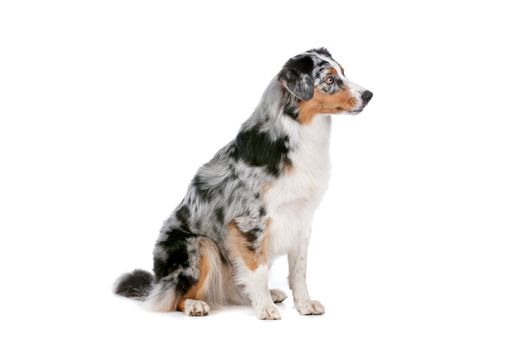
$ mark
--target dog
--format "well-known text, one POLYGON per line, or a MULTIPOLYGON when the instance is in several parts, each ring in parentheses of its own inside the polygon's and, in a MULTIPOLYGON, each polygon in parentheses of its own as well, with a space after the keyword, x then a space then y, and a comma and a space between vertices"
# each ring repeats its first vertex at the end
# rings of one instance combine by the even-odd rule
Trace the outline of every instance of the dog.
POLYGON ((253 114, 242 125, 236 138, 218 151, 212 159, 198 170, 191 183, 183 200, 164 223, 154 249, 154 274, 139 269, 123 275, 117 280, 114 293, 143 301, 149 309, 159 311, 181 311, 190 316, 204 316, 210 312, 210 307, 232 304, 251 305, 259 319, 276 320, 282 318, 276 305, 287 297, 283 291, 268 289, 268 272, 272 262, 277 257, 287 254, 289 267, 289 283, 296 308, 301 315, 322 315, 325 310, 321 303, 310 298, 306 282, 306 262, 313 215, 327 187, 329 176, 329 143, 332 114, 358 114, 374 96, 371 92, 349 81, 342 68, 325 48, 309 50, 289 59, 269 84, 253 114))

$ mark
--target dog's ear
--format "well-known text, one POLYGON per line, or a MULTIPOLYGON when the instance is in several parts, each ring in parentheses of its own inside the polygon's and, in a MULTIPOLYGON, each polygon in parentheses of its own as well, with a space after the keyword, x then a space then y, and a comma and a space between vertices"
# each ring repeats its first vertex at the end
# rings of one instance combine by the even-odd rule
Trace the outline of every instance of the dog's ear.
POLYGON ((297 98, 301 100, 308 100, 312 98, 314 93, 314 88, 312 74, 314 64, 313 59, 309 56, 298 56, 288 60, 282 69, 278 76, 279 80, 288 91, 297 98))

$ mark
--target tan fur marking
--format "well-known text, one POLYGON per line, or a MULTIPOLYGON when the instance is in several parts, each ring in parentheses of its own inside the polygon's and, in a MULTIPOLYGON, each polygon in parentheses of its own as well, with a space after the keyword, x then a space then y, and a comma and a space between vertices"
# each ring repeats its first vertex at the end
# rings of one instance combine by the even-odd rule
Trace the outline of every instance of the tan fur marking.
POLYGON ((329 70, 331 74, 331 75, 335 76, 339 75, 338 74, 337 70, 333 67, 330 67, 329 70))
POLYGON ((206 284, 209 273, 209 264, 208 259, 205 254, 202 254, 203 250, 201 248, 201 256, 199 266, 199 279, 196 284, 192 286, 190 290, 180 298, 177 304, 177 311, 184 311, 184 302, 188 299, 203 300, 204 297, 206 284))
POLYGON ((272 185, 272 183, 268 182, 269 183, 265 183, 262 187, 261 191, 260 192, 263 197, 264 197, 267 192, 271 189, 272 185))
POLYGON ((316 114, 326 114, 337 113, 343 111, 351 111, 354 109, 357 102, 356 98, 351 95, 348 89, 343 89, 336 93, 332 94, 327 94, 315 88, 313 97, 309 100, 299 102, 299 108, 298 121, 303 124, 310 124, 316 114))
MULTIPOLYGON (((248 248, 248 243, 242 233, 234 222, 230 222, 229 226, 229 237, 228 239, 230 248, 232 252, 242 258, 247 267, 252 271, 256 269, 260 264, 268 262, 267 239, 268 237, 268 230, 265 230, 259 247, 254 252, 248 248)), ((268 228, 270 221, 268 218, 267 223, 268 228)))

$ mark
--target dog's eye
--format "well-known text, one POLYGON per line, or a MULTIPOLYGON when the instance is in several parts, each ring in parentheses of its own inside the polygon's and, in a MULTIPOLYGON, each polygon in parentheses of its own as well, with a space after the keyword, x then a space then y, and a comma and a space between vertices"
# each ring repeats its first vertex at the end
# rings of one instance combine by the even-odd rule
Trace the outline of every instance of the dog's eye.
POLYGON ((325 78, 324 81, 326 84, 330 85, 334 83, 334 78, 331 76, 329 76, 325 78))

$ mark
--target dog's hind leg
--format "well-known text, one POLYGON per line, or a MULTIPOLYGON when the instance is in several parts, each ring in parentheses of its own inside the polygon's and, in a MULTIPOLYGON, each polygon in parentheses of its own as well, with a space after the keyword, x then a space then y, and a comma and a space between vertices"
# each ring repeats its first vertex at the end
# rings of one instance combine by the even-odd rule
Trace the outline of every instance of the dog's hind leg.
POLYGON ((270 291, 271 297, 274 303, 282 303, 287 297, 286 293, 279 289, 271 289, 270 291))
POLYGON ((177 310, 181 311, 190 316, 206 316, 210 311, 210 306, 207 304, 217 305, 226 303, 226 295, 224 285, 224 280, 223 276, 225 268, 222 263, 220 257, 216 244, 210 239, 201 237, 199 251, 200 255, 199 268, 199 277, 196 283, 183 295, 179 299, 177 305, 177 310))
POLYGON ((210 305, 221 304, 225 303, 225 296, 222 279, 223 265, 216 244, 210 239, 203 236, 178 234, 172 236, 169 242, 167 240, 158 242, 155 253, 155 272, 158 279, 145 302, 147 307, 156 311, 181 311, 190 316, 203 316, 208 314, 210 310, 210 305))

